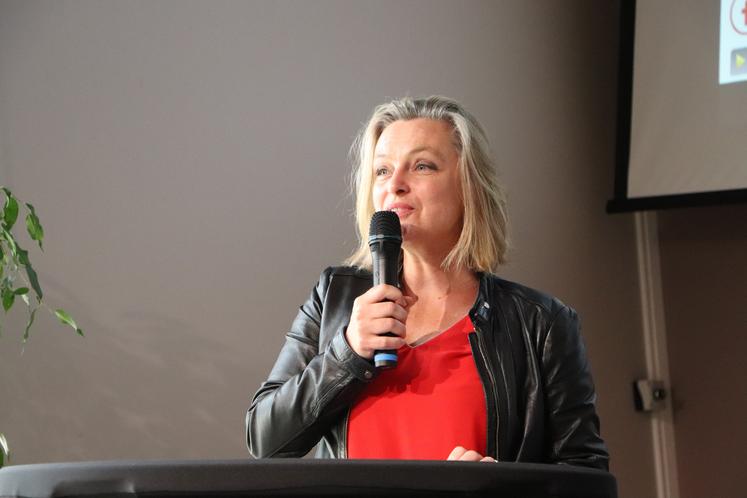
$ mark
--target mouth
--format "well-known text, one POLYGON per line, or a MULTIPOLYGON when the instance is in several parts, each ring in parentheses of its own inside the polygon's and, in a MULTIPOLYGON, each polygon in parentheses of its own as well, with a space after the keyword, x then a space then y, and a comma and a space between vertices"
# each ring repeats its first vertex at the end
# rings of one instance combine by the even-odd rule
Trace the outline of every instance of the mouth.
POLYGON ((391 209, 390 211, 395 213, 400 219, 401 220, 409 216, 412 211, 413 210, 409 209, 398 208, 396 209, 391 209))
POLYGON ((399 218, 402 218, 410 214, 414 209, 414 208, 408 205, 400 204, 402 205, 395 205, 391 206, 386 210, 393 212, 398 215, 399 218))

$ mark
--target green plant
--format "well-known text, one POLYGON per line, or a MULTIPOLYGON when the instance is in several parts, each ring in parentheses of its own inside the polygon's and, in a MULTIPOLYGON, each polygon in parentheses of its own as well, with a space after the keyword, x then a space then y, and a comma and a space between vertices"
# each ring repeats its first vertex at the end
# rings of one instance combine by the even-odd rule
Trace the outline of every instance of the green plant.
POLYGON ((4 435, 0 433, 0 468, 3 468, 6 458, 9 458, 9 450, 6 439, 4 435))
MULTIPOLYGON (((0 186, 5 201, 0 216, 0 298, 5 315, 9 312, 19 296, 26 305, 29 313, 22 339, 23 343, 27 341, 38 310, 44 308, 54 315, 60 322, 73 328, 80 337, 84 335, 71 316, 63 309, 52 310, 43 301, 43 293, 36 273, 29 259, 28 252, 22 248, 14 234, 13 230, 19 215, 19 201, 7 187, 0 186), (16 286, 20 279, 24 285, 16 286), (33 297, 29 296, 33 290, 33 297)), ((26 230, 32 241, 36 243, 43 253, 44 230, 32 204, 24 203, 27 213, 25 218, 26 230)), ((6 437, 0 432, 0 468, 10 456, 6 437)), ((2 334, 3 324, 0 320, 0 337, 2 334)))

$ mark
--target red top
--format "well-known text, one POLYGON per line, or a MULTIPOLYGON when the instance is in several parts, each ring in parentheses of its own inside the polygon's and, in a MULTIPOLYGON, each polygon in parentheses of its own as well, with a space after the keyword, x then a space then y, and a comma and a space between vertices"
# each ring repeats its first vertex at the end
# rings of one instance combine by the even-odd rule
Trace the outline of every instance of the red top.
POLYGON ((348 428, 348 458, 444 460, 457 445, 485 455, 486 445, 487 418, 484 391, 472 355, 467 335, 475 329, 467 315, 450 328, 428 341, 413 347, 406 345, 398 350, 398 366, 393 369, 379 371, 378 375, 364 391, 352 407, 348 428))

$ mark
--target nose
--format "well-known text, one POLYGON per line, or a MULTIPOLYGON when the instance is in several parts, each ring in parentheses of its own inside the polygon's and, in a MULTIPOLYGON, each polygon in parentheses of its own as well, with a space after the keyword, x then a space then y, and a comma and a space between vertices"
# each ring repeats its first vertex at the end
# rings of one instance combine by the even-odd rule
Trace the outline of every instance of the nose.
POLYGON ((409 187, 407 175, 407 169, 403 164, 402 166, 395 168, 389 180, 387 187, 387 191, 392 194, 401 194, 409 192, 409 187))

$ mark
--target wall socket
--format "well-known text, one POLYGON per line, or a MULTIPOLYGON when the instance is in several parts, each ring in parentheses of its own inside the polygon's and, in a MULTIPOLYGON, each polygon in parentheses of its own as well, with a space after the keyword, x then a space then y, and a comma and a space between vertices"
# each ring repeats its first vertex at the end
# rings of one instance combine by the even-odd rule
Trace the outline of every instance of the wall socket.
POLYGON ((636 411, 649 412, 663 408, 668 394, 663 382, 649 379, 637 379, 633 384, 634 404, 636 411))

